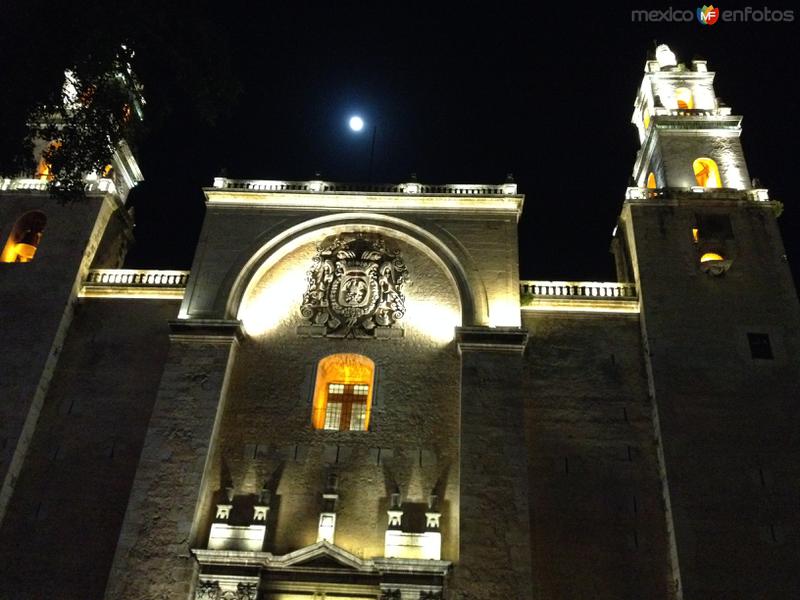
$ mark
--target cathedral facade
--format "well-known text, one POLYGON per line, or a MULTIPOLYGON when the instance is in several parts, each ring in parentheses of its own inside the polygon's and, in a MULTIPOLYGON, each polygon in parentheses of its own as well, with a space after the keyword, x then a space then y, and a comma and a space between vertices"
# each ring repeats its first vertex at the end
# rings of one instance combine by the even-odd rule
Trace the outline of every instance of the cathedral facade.
POLYGON ((44 177, 0 179, 0 283, 3 374, 0 383, 0 599, 374 600, 787 598, 800 595, 800 412, 800 309, 776 221, 783 206, 751 183, 740 142, 741 118, 719 103, 705 60, 680 63, 665 45, 647 65, 632 116, 641 145, 613 236, 617 282, 519 281, 517 227, 525 199, 515 185, 342 184, 333 182, 216 179, 205 191, 206 217, 190 272, 121 269, 134 222, 125 197, 142 177, 128 148, 120 147, 108 177, 88 178, 88 201, 63 207, 48 196, 44 177))

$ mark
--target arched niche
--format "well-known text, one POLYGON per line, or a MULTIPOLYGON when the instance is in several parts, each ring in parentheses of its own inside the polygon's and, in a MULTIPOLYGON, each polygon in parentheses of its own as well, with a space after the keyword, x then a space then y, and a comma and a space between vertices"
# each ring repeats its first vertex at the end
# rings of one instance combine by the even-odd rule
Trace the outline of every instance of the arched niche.
POLYGON ((21 216, 15 223, 0 256, 0 262, 13 263, 18 262, 25 263, 33 260, 41 240, 47 221, 45 214, 40 211, 30 211, 21 216))
POLYGON ((228 319, 238 319, 243 299, 249 288, 280 260, 301 246, 324 237, 349 232, 375 233, 390 239, 396 239, 415 248, 423 253, 439 266, 457 292, 462 325, 486 324, 488 315, 486 294, 476 270, 471 264, 465 253, 451 239, 448 245, 431 232, 415 224, 393 217, 371 214, 355 214, 351 213, 322 217, 301 223, 267 239, 257 240, 242 261, 231 270, 227 283, 221 293, 227 293, 225 313, 228 319))

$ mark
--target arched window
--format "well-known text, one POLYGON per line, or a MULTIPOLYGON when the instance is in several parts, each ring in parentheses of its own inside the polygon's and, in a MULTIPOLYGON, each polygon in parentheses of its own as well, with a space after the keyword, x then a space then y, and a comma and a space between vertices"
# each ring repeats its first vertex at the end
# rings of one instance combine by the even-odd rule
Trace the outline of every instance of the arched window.
POLYGON ((654 172, 650 172, 647 179, 647 188, 650 189, 655 189, 657 188, 657 184, 654 172))
POLYGON ((643 119, 644 129, 648 129, 650 124, 651 118, 649 110, 645 107, 643 110, 643 119))
POLYGON ((368 429, 373 395, 374 367, 373 361, 362 355, 347 353, 326 356, 318 363, 313 405, 312 424, 315 429, 334 430, 348 430, 363 431, 368 429))
POLYGON ((712 252, 707 252, 702 255, 699 262, 703 263, 715 261, 720 261, 725 260, 720 254, 712 252))
POLYGON ((41 239, 46 223, 45 214, 39 211, 33 211, 25 214, 17 220, 0 256, 0 262, 12 263, 17 262, 29 262, 33 259, 41 239))
POLYGON ((675 89, 675 96, 677 103, 677 109, 693 109, 694 107, 693 94, 689 88, 682 87, 675 89))
POLYGON ((694 161, 693 166, 695 176, 698 185, 707 188, 718 188, 722 187, 720 174, 716 162, 709 158, 699 158, 694 161))

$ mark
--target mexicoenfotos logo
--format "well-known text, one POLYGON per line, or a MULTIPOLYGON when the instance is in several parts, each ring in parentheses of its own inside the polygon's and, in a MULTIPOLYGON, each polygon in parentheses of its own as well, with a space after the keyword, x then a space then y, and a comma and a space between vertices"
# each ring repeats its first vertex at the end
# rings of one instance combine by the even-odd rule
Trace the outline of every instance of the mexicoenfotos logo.
POLYGON ((689 23, 697 20, 703 26, 714 25, 718 21, 728 23, 791 23, 795 21, 795 9, 773 9, 766 6, 757 8, 750 6, 739 9, 723 9, 709 5, 704 5, 694 11, 687 9, 677 9, 671 6, 664 9, 635 9, 631 11, 631 22, 657 23, 661 22, 672 23, 689 23))
POLYGON ((697 18, 700 23, 705 26, 710 25, 714 25, 717 21, 719 17, 719 10, 711 5, 707 6, 703 4, 702 8, 697 8, 697 18))

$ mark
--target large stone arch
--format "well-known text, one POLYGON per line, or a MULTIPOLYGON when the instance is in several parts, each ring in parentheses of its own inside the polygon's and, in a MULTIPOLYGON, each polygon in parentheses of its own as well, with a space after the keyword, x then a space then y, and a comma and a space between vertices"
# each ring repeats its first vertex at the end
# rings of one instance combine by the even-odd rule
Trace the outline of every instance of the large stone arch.
POLYGON ((459 296, 462 325, 485 325, 488 321, 488 302, 483 283, 465 251, 450 240, 451 244, 445 243, 446 231, 435 232, 409 221, 390 216, 367 213, 340 213, 303 221, 285 229, 275 236, 270 232, 257 239, 241 254, 241 258, 229 272, 220 290, 222 297, 217 300, 225 303, 225 318, 235 319, 248 286, 259 271, 264 265, 281 257, 306 240, 324 230, 334 233, 347 230, 370 231, 400 238, 422 250, 436 262, 450 278, 459 296))

